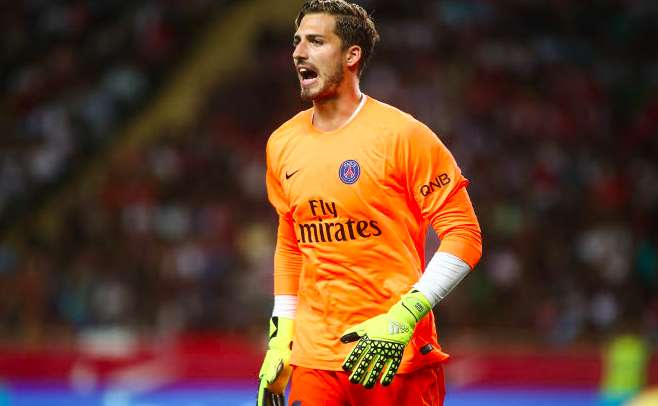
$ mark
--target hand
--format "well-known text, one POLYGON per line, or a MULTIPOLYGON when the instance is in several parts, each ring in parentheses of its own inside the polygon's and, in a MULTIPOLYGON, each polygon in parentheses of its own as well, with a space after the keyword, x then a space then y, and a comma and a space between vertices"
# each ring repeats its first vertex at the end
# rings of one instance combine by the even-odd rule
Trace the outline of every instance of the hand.
POLYGON ((285 406, 286 404, 285 398, 284 394, 275 394, 271 392, 267 389, 263 383, 259 383, 259 390, 258 397, 257 406, 285 406))
POLYGON ((285 401, 284 392, 288 383, 292 369, 289 363, 291 354, 291 348, 293 332, 293 320, 287 318, 273 317, 270 321, 270 338, 268 348, 261 368, 259 374, 259 388, 258 393, 257 406, 285 406, 285 401))
POLYGON ((399 367, 402 360, 404 349, 411 339, 416 325, 419 320, 431 311, 431 305, 422 293, 413 290, 401 297, 400 301, 393 305, 387 313, 376 316, 361 323, 356 326, 345 331, 340 339, 344 344, 358 340, 356 345, 346 358, 342 366, 345 371, 352 371, 349 378, 350 382, 362 384, 366 388, 372 388, 381 374, 380 383, 385 386, 391 383, 399 367))

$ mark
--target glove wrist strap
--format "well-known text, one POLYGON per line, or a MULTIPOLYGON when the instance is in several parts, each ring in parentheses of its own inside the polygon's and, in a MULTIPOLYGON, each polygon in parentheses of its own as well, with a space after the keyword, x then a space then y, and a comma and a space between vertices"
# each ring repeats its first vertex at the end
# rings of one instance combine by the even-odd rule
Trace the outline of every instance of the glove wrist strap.
POLYGON ((290 341, 292 341, 294 320, 293 319, 275 316, 270 319, 269 332, 269 348, 289 347, 290 341))
POLYGON ((432 307, 429 301, 423 294, 416 290, 413 290, 402 296, 399 304, 412 316, 407 320, 413 327, 419 321, 428 313, 431 311, 432 307))

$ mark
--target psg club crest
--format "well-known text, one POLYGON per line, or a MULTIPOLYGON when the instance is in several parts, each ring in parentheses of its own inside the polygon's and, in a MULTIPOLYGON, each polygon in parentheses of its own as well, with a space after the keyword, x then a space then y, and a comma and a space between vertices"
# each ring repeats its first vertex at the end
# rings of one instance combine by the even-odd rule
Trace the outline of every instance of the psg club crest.
POLYGON ((360 167, 357 161, 353 160, 346 160, 340 165, 339 170, 339 177, 342 182, 349 185, 355 183, 358 179, 360 175, 360 167))

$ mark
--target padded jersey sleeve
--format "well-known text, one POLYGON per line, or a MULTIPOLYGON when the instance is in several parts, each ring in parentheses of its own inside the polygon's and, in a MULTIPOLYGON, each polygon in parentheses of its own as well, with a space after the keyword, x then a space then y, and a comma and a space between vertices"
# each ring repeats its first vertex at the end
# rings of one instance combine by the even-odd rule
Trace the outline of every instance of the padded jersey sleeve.
POLYGON ((422 123, 414 121, 413 125, 409 125, 406 132, 399 142, 397 158, 404 171, 403 176, 409 193, 418 206, 421 215, 434 229, 441 241, 438 251, 447 252, 461 258, 473 268, 480 259, 482 252, 481 230, 466 188, 469 182, 462 174, 460 169, 451 153, 434 133, 422 123))
POLYGON ((288 201, 283 190, 280 180, 279 172, 273 168, 273 163, 276 159, 272 156, 270 144, 268 143, 266 155, 267 166, 266 173, 266 185, 268 198, 278 215, 277 241, 274 256, 274 295, 297 295, 299 284, 299 278, 302 267, 302 255, 297 244, 292 218, 288 201))

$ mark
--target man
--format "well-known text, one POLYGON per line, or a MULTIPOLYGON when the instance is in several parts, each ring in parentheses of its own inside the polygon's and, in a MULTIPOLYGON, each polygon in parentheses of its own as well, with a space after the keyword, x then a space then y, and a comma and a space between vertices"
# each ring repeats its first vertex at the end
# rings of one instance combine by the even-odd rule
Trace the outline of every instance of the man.
POLYGON ((360 6, 340 0, 311 0, 304 3, 296 20, 293 59, 304 100, 312 101, 313 107, 296 115, 272 134, 267 145, 267 187, 269 199, 279 216, 274 275, 274 308, 270 326, 270 343, 259 376, 258 405, 284 404, 283 393, 291 376, 290 405, 441 405, 445 394, 442 363, 448 357, 438 344, 432 308, 475 266, 481 255, 481 232, 465 188, 468 184, 450 153, 431 130, 407 114, 361 93, 358 80, 379 38, 372 20, 360 6), (424 244, 427 225, 431 225, 442 240, 438 251, 424 268, 424 244))

